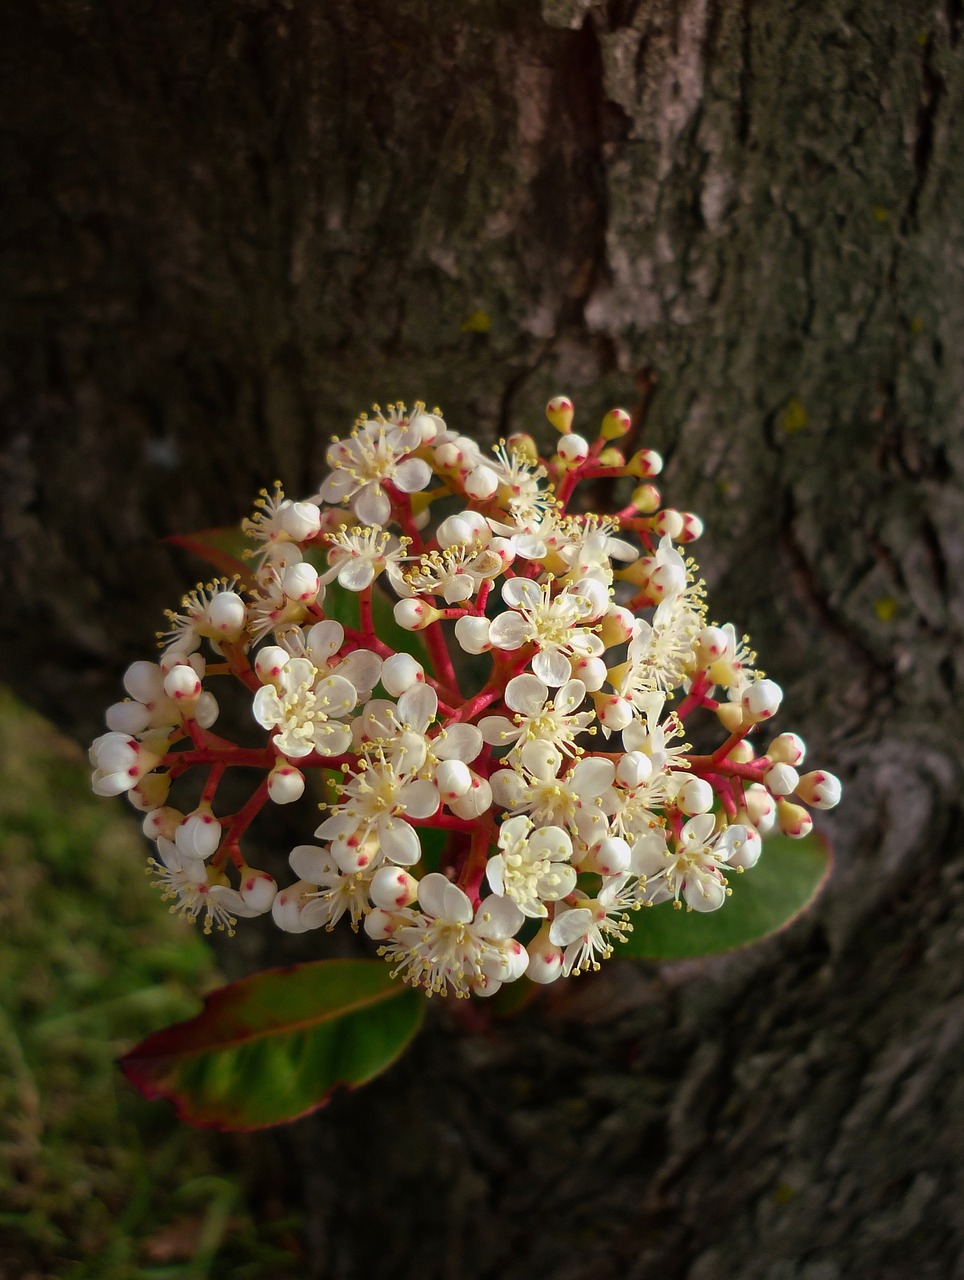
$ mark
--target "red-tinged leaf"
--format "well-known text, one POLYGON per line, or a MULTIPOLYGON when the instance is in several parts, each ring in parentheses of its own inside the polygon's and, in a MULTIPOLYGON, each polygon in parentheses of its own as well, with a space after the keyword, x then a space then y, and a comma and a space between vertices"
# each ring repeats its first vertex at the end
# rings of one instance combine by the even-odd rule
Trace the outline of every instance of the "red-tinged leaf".
POLYGON ((165 1098, 174 1104, 181 1119, 194 1126, 227 1130, 250 1130, 290 1121, 324 1105, 334 1087, 359 1087, 384 1070, 401 1054, 419 1028, 425 1007, 421 994, 391 978, 388 966, 379 961, 334 959, 267 971, 230 984, 206 996, 204 1010, 196 1017, 152 1035, 119 1060, 126 1077, 149 1099, 165 1098))
POLYGON ((617 957, 677 960, 724 952, 752 944, 786 927, 813 902, 829 876, 833 860, 827 843, 815 833, 798 840, 779 835, 767 837, 758 865, 741 874, 731 873, 727 877, 733 893, 719 910, 709 913, 675 910, 669 902, 634 912, 630 918, 633 930, 626 942, 615 949, 617 957))
POLYGON ((238 576, 244 585, 251 586, 253 578, 249 563, 242 558, 244 549, 251 544, 238 526, 199 530, 187 535, 170 535, 164 540, 191 553, 213 567, 220 573, 231 577, 238 576))

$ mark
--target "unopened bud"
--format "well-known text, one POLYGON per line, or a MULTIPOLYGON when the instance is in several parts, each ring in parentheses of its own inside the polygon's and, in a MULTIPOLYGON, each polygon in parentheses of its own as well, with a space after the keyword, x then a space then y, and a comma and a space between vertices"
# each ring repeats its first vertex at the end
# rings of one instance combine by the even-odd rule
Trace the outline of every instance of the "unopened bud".
POLYGON ((713 788, 704 778, 690 777, 680 788, 677 794, 676 801, 678 808, 684 813, 691 816, 706 813, 712 808, 714 796, 713 788))
POLYGON ((394 606, 394 617, 399 626, 408 631, 417 631, 425 628, 442 616, 439 610, 419 599, 401 599, 394 606))
POLYGON ((291 653, 277 645, 268 645, 261 649, 256 656, 254 664, 255 673, 264 684, 272 684, 276 683, 283 669, 291 658, 291 653))
POLYGON ((654 531, 661 536, 667 536, 674 541, 679 539, 684 527, 683 517, 677 510, 670 508, 664 508, 655 518, 653 522, 654 531))
POLYGON ((240 893, 246 905, 253 911, 259 914, 265 913, 272 907, 278 888, 276 881, 266 872, 243 865, 239 870, 241 876, 240 893))
POLYGON ((704 523, 695 513, 685 512, 682 514, 683 528, 677 540, 682 543, 688 543, 699 539, 704 531, 704 523))
POLYGON ((563 971, 563 953, 561 948, 551 942, 549 934, 551 926, 547 921, 526 948, 529 957, 525 975, 534 982, 545 985, 553 982, 561 976, 563 971))
POLYGON ((571 400, 564 396, 557 396, 550 399, 545 410, 547 419, 556 430, 563 434, 569 434, 574 416, 574 408, 571 400))
POLYGON ((653 484, 645 484, 637 487, 631 495, 631 505, 643 515, 652 514, 660 508, 661 496, 659 491, 653 484))
POLYGON ((377 871, 372 879, 369 889, 369 894, 375 906, 389 912, 404 909, 417 899, 418 881, 402 868, 394 866, 384 866, 377 871))
POLYGON ((801 777, 796 792, 797 796, 807 804, 818 809, 830 809, 839 803, 842 792, 842 787, 838 777, 828 772, 820 770, 808 773, 801 777))
POLYGON ((560 440, 557 447, 557 455, 570 467, 580 464, 587 458, 589 453, 589 445, 585 438, 575 433, 564 435, 560 440))
POLYGON ((218 636, 230 642, 234 642, 239 639, 245 625, 246 613, 244 602, 236 592, 227 590, 215 594, 206 608, 206 623, 218 636))
POLYGON ((424 668, 415 658, 406 653, 396 653, 385 660, 381 669, 380 681, 391 697, 398 697, 418 683, 424 683, 425 677, 424 668))
POLYGON ((806 752, 806 748, 802 739, 795 733, 786 732, 779 735, 770 743, 766 753, 770 761, 774 763, 785 763, 796 768, 803 762, 806 752))
POLYGON ((618 732, 627 727, 633 721, 633 706, 629 700, 618 696, 606 693, 594 693, 593 698, 597 716, 601 724, 607 729, 618 732))
POLYGON ((782 833, 793 838, 800 838, 809 834, 813 825, 811 816, 803 807, 782 799, 777 804, 776 817, 779 828, 782 833))
POLYGON ((643 479, 647 479, 657 476, 663 470, 663 460, 660 454, 653 450, 647 449, 642 449, 632 456, 627 465, 627 474, 643 479))
POLYGON ((604 440, 614 440, 622 437, 629 433, 632 427, 632 420, 630 415, 625 409, 615 408, 608 411, 601 422, 600 434, 604 440))
POLYGON ((742 695, 741 704, 747 719, 755 723, 769 719, 776 713, 782 701, 783 693, 779 685, 769 679, 761 679, 747 686, 742 695))
POLYGON ((295 802, 303 795, 305 788, 305 779, 303 774, 291 764, 279 761, 270 772, 267 779, 268 794, 273 803, 283 805, 295 802))
POLYGON ((792 794, 797 788, 799 781, 799 776, 794 768, 787 764, 778 762, 765 772, 764 781, 767 787, 774 796, 784 796, 792 794))

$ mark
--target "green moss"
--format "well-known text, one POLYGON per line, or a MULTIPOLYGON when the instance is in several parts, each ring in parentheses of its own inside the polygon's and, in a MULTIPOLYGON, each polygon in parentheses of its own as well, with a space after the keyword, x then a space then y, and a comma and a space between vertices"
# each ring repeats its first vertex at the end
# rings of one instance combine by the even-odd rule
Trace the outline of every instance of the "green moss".
POLYGON ((210 953, 195 929, 171 917, 144 874, 147 849, 120 802, 106 802, 91 796, 82 752, 0 691, 0 1239, 0 1274, 118 1280, 215 1275, 282 1277, 292 1274, 293 1253, 282 1245, 295 1226, 291 1221, 257 1225, 243 1207, 242 1177, 220 1170, 226 1152, 216 1138, 177 1125, 167 1107, 145 1102, 120 1078, 113 1059, 147 1033, 197 1012, 199 994, 219 982, 210 953))

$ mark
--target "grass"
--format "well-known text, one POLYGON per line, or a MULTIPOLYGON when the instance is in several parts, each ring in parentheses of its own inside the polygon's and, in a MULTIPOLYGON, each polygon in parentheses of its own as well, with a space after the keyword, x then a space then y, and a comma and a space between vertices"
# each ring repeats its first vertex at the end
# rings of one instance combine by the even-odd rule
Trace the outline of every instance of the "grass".
POLYGON ((228 1274, 240 1280, 282 1280, 297 1273, 301 1255, 297 1220, 276 1204, 257 1221, 245 1204, 244 1143, 180 1127, 166 1106, 144 1102, 119 1075, 114 1058, 152 1031, 198 1011, 198 995, 220 982, 210 953, 195 928, 171 917, 145 875, 147 846, 121 802, 93 798, 82 751, 0 691, 0 1280, 196 1280, 228 1274))

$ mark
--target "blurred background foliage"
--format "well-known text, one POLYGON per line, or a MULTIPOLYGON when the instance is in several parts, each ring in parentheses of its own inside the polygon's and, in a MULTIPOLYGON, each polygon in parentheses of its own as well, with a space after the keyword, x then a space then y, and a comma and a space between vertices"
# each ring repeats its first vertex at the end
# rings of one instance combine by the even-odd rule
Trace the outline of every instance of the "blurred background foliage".
MULTIPOLYGON (((120 804, 108 805, 91 795, 83 751, 0 688, 0 1280, 180 1280, 227 1275, 242 1280, 295 1276, 302 1253, 298 1218, 281 1202, 261 1199, 255 1220, 245 1173, 265 1157, 251 1161, 250 1139, 193 1131, 177 1123, 168 1107, 145 1102, 123 1081, 113 1059, 149 1032, 197 1012, 200 994, 221 982, 209 949, 194 926, 172 917, 145 873, 147 847, 120 804)), ((260 1167, 259 1190, 272 1182, 260 1167)))

